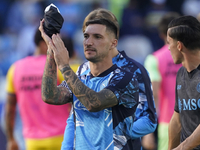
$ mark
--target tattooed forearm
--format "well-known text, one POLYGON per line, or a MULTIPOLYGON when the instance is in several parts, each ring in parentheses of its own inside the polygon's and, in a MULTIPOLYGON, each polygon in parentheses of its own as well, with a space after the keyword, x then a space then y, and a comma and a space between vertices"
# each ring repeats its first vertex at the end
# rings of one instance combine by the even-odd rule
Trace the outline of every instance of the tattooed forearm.
POLYGON ((44 102, 51 104, 59 105, 64 104, 68 102, 70 102, 70 94, 67 88, 61 87, 57 87, 57 67, 55 61, 53 57, 53 53, 50 54, 48 50, 47 57, 47 58, 44 71, 42 82, 42 98, 44 102))
POLYGON ((44 95, 43 100, 47 103, 56 105, 60 105, 65 104, 69 102, 70 102, 71 99, 69 98, 71 97, 70 93, 68 89, 64 87, 57 87, 54 89, 52 85, 53 79, 50 77, 45 77, 42 82, 45 82, 46 86, 43 86, 42 89, 43 97, 44 95))
POLYGON ((48 74, 46 75, 56 77, 57 73, 56 75, 57 71, 57 67, 54 59, 53 53, 50 53, 48 49, 47 54, 47 60, 45 66, 45 74, 48 74))
POLYGON ((58 86, 54 85, 53 81, 54 82, 52 77, 45 75, 44 74, 42 81, 42 92, 43 100, 46 99, 46 100, 53 99, 56 92, 55 93, 56 89, 56 87, 58 86))
POLYGON ((111 107, 117 104, 118 102, 116 97, 113 92, 107 89, 104 89, 99 92, 96 92, 89 88, 80 81, 76 75, 69 66, 70 65, 68 65, 64 67, 61 72, 64 74, 64 78, 72 92, 89 111, 99 111, 106 108, 111 107))

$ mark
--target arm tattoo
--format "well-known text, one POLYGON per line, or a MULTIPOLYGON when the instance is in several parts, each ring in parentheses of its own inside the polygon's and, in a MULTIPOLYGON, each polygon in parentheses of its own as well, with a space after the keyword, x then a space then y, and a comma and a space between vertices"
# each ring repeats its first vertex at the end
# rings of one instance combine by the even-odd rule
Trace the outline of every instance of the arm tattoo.
POLYGON ((64 104, 68 102, 71 102, 70 93, 68 89, 64 87, 57 87, 57 67, 53 57, 53 54, 49 54, 48 50, 47 53, 47 58, 43 75, 42 84, 42 98, 46 103, 58 105, 64 104))
POLYGON ((104 89, 99 92, 95 92, 95 91, 89 88, 83 83, 81 82, 77 76, 70 67, 69 64, 62 69, 62 73, 64 74, 64 78, 67 83, 69 87, 73 93, 86 108, 90 111, 99 111, 106 108, 111 107, 117 104, 118 102, 117 98, 116 97, 113 92, 107 89, 104 89))

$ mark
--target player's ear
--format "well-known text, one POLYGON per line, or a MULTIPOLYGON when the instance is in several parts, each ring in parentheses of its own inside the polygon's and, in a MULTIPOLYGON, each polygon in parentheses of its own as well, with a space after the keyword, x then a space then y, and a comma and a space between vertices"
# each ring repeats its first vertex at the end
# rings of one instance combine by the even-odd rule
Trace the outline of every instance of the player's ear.
POLYGON ((118 43, 118 40, 117 39, 113 39, 111 46, 111 49, 116 48, 118 43))
POLYGON ((182 51, 183 45, 183 43, 179 41, 177 41, 177 49, 180 51, 182 51))

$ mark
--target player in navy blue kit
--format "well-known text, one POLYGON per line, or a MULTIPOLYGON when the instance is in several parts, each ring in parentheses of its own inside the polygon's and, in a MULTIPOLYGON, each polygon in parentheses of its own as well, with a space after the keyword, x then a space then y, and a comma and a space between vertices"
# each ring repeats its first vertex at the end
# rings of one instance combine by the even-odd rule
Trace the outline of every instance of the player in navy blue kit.
MULTIPOLYGON (((59 39, 56 34, 52 38, 54 46, 50 41, 49 48, 53 49, 54 54, 54 58, 59 68, 63 73, 65 80, 59 87, 54 86, 51 90, 50 79, 48 71, 53 66, 47 66, 43 78, 43 92, 44 100, 53 104, 57 103, 60 104, 71 102, 73 97, 74 114, 69 119, 68 125, 66 129, 65 136, 62 149, 66 149, 73 148, 73 141, 75 141, 74 149, 141 149, 140 137, 155 130, 157 123, 155 110, 149 77, 143 66, 126 56, 124 52, 118 52, 116 48, 119 31, 116 19, 114 15, 105 9, 97 9, 86 17, 83 28, 84 38, 84 53, 89 62, 84 64, 79 67, 78 74, 79 80, 71 71, 67 64, 63 50, 62 56, 57 57, 57 54, 60 53, 61 42, 57 39, 59 39), (56 94, 49 98, 50 92, 52 90, 56 94), (76 133, 74 138, 74 128, 76 128, 76 133), (63 61, 61 64, 59 60, 63 61), (75 127, 74 124, 74 120, 75 118, 75 127), (96 111, 94 113, 90 111, 96 111)), ((51 62, 49 58, 49 64, 51 62)))
POLYGON ((169 149, 178 150, 192 150, 192 149, 196 150, 200 150, 200 115, 199 117, 200 111, 200 68, 199 63, 200 65, 200 25, 199 21, 195 18, 191 16, 183 16, 176 19, 172 20, 168 27, 167 40, 169 44, 169 49, 171 53, 174 63, 178 64, 181 63, 183 67, 180 68, 177 74, 176 81, 176 98, 174 112, 169 125, 169 149))

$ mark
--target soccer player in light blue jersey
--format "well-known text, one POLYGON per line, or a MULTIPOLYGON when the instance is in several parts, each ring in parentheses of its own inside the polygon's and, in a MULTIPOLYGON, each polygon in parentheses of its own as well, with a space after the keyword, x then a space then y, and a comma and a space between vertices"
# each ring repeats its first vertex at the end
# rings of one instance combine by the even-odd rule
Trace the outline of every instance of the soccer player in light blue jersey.
POLYGON ((55 104, 63 104, 69 102, 73 102, 74 111, 73 115, 69 118, 62 149, 71 149, 75 148, 77 150, 92 149, 96 150, 101 149, 107 149, 111 150, 116 149, 141 149, 140 137, 146 134, 153 132, 156 128, 157 122, 150 81, 146 71, 143 66, 127 57, 124 52, 118 52, 116 47, 119 34, 119 30, 118 23, 114 15, 110 12, 104 9, 97 9, 90 13, 85 19, 83 29, 84 39, 83 43, 85 56, 88 62, 80 66, 79 69, 78 78, 68 65, 68 55, 66 49, 63 45, 58 35, 53 35, 52 40, 44 34, 41 21, 40 29, 44 38, 48 45, 48 58, 43 76, 42 91, 43 100, 48 103, 55 104), (55 78, 56 64, 63 74, 65 81, 63 84, 57 87, 54 82, 55 78))

